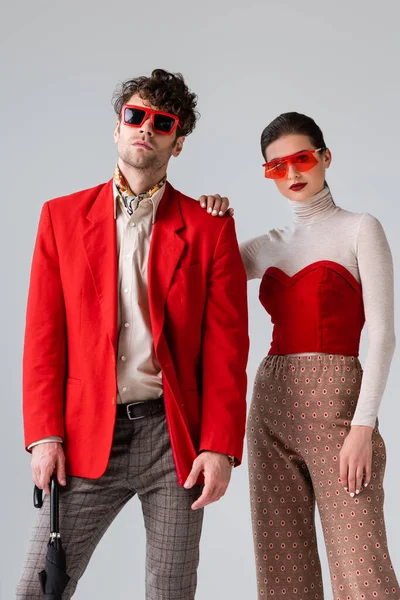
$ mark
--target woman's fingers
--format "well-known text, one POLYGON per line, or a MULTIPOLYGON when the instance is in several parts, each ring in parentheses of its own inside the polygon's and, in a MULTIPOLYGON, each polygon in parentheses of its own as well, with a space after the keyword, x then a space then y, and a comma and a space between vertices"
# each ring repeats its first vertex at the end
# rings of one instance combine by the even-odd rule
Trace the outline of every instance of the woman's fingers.
POLYGON ((364 467, 360 465, 357 467, 356 476, 356 488, 355 493, 358 494, 362 491, 362 484, 364 476, 364 467))
POLYGON ((233 216, 234 210, 231 208, 229 208, 230 204, 228 197, 222 197, 218 194, 214 195, 203 195, 199 198, 199 202, 202 208, 205 208, 209 214, 212 214, 212 216, 223 216, 227 213, 231 216, 233 216))
POLYGON ((372 475, 372 456, 370 460, 368 460, 368 461, 365 468, 364 487, 368 487, 370 483, 372 475))
POLYGON ((348 491, 348 462, 346 457, 341 455, 340 456, 340 480, 343 487, 346 492, 348 491))
POLYGON ((221 205, 218 214, 220 215, 218 216, 223 216, 227 211, 229 207, 229 201, 227 197, 222 197, 221 201, 221 205))
POLYGON ((216 195, 209 195, 207 198, 207 212, 215 216, 217 215, 221 205, 221 200, 222 200, 219 194, 214 194, 216 195))
POLYGON ((348 473, 348 491, 351 497, 355 497, 356 487, 356 474, 357 470, 355 465, 353 464, 349 464, 348 473))

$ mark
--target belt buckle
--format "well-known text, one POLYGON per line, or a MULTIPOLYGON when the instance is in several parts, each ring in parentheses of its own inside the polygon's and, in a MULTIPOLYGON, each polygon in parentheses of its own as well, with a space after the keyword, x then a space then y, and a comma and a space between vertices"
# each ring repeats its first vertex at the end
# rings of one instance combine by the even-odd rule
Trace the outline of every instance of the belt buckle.
POLYGON ((139 404, 144 404, 144 401, 139 401, 137 402, 128 404, 127 407, 127 413, 128 419, 132 421, 137 420, 143 419, 146 416, 144 415, 136 417, 132 417, 130 414, 130 407, 139 404))

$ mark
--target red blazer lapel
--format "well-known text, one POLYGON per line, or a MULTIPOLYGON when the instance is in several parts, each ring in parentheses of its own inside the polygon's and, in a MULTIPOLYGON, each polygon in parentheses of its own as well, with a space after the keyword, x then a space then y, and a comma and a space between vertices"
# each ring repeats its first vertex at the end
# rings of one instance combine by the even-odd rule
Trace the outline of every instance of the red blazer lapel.
POLYGON ((103 186, 87 214, 84 228, 83 241, 90 269, 103 314, 105 326, 111 342, 115 350, 117 342, 118 279, 117 270, 117 257, 116 226, 114 214, 113 183, 112 180, 103 186))
POLYGON ((153 231, 149 257, 148 268, 149 301, 153 335, 155 348, 157 349, 164 323, 164 307, 170 285, 177 265, 187 243, 176 232, 185 227, 181 212, 179 199, 180 195, 167 181, 165 192, 157 212, 156 220, 153 231))

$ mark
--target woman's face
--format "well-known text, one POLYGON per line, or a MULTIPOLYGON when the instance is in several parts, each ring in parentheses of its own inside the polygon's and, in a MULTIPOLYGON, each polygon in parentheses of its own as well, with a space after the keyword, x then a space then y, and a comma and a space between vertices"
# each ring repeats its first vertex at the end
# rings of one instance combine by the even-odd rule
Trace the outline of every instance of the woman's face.
MULTIPOLYGON (((324 151, 320 152, 315 152, 314 156, 318 161, 316 165, 306 172, 300 172, 295 165, 289 162, 286 176, 280 179, 275 179, 276 186, 281 194, 285 197, 290 200, 302 202, 307 200, 322 190, 325 184, 325 170, 330 167, 331 159, 331 154, 328 148, 324 151)), ((308 136, 300 134, 292 134, 281 137, 267 146, 266 151, 266 158, 267 162, 292 155, 305 150, 314 150, 315 148, 308 136)))

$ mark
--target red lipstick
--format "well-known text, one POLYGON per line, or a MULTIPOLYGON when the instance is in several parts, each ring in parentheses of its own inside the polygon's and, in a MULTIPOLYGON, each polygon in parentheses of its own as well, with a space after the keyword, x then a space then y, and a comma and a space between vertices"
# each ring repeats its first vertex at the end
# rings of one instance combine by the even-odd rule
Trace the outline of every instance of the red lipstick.
POLYGON ((293 184, 290 188, 290 190, 295 191, 300 191, 304 189, 306 187, 307 183, 296 183, 298 184, 293 184))

